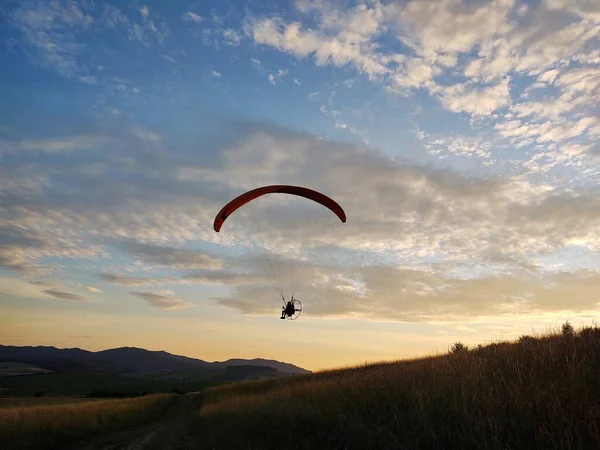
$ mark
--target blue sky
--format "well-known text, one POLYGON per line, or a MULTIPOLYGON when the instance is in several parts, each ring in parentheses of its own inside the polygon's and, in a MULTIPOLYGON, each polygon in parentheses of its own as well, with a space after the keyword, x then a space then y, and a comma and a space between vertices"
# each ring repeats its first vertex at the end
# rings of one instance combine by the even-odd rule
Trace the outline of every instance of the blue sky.
MULTIPOLYGON (((7 344, 75 346, 93 349, 132 344, 213 360, 234 357, 266 357, 290 361, 312 369, 442 351, 455 340, 473 343, 544 329, 568 319, 578 325, 594 320, 600 293, 599 177, 600 7, 590 0, 498 1, 384 1, 196 2, 107 2, 54 0, 3 2, 0 12, 0 265, 0 340, 7 344), (222 205, 245 190, 272 183, 305 185, 327 193, 345 207, 348 223, 306 231, 300 243, 275 226, 252 229, 265 218, 260 205, 241 211, 219 235, 212 230, 212 220, 222 205), (298 293, 306 305, 301 319, 292 323, 277 320, 279 304, 273 279, 261 256, 267 250, 283 278, 304 277, 298 293), (277 342, 284 333, 302 350, 288 355, 277 342)), ((302 219, 324 211, 297 209, 302 219)))

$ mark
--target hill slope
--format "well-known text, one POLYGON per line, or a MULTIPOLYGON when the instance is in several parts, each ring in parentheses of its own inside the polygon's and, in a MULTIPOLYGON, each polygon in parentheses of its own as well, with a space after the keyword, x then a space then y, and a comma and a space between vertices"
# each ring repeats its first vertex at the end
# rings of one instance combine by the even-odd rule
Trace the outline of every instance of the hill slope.
POLYGON ((522 338, 519 342, 493 344, 468 351, 463 347, 448 355, 323 372, 304 376, 222 386, 208 389, 204 394, 198 421, 205 448, 318 449, 494 449, 600 449, 600 328, 588 328, 575 333, 522 338))

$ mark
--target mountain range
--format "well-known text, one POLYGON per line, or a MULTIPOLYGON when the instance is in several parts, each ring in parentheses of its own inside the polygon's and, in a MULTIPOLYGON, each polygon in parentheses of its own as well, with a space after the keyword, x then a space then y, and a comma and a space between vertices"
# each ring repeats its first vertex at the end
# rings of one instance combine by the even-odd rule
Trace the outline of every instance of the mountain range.
POLYGON ((213 371, 221 371, 229 367, 249 366, 269 368, 274 369, 281 374, 306 374, 311 372, 292 364, 266 359, 231 359, 220 362, 209 362, 202 360, 173 354, 163 351, 152 351, 140 348, 130 347, 123 347, 94 352, 76 348, 61 349, 50 346, 10 346, 0 345, 0 362, 16 362, 34 364, 44 369, 56 372, 77 372, 127 374, 142 374, 150 376, 179 372, 202 370, 213 371))

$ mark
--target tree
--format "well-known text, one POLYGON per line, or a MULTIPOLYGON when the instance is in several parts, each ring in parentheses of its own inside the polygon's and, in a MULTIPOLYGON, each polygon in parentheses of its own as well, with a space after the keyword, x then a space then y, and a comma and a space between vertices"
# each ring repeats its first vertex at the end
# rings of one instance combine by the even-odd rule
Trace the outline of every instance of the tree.
POLYGON ((574 329, 572 325, 567 321, 562 326, 562 332, 563 336, 574 336, 574 329))

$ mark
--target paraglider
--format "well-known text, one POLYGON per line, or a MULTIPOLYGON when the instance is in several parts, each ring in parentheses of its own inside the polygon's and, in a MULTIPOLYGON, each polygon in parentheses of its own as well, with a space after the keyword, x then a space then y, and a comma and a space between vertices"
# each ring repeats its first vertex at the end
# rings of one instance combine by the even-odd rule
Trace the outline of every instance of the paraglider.
POLYGON ((281 319, 285 319, 294 320, 299 316, 302 310, 302 305, 300 301, 292 296, 290 301, 286 303, 285 298, 282 297, 283 303, 284 305, 282 309, 281 319))
MULTIPOLYGON (((287 194, 303 200, 297 205, 277 198, 278 215, 270 216, 266 210, 258 208, 255 221, 259 230, 264 232, 265 227, 273 228, 275 237, 266 237, 265 242, 275 246, 279 243, 292 246, 296 245, 296 250, 307 247, 308 240, 316 238, 308 233, 313 230, 326 229, 332 226, 332 219, 339 219, 337 223, 346 223, 346 213, 336 201, 324 194, 306 187, 287 185, 269 185, 250 190, 238 196, 222 207, 216 216, 213 223, 214 231, 220 232, 225 222, 239 209, 248 203, 252 204, 260 198, 268 194, 287 194), (302 213, 301 208, 311 212, 302 213)), ((270 272, 279 288, 280 295, 283 301, 281 319, 295 320, 300 314, 302 310, 302 304, 294 295, 302 281, 303 277, 300 271, 303 267, 298 267, 294 270, 284 269, 284 264, 280 261, 276 264, 271 264, 270 259, 266 259, 270 272), (285 276, 293 278, 285 281, 285 276)), ((249 239, 253 240, 252 234, 249 239)))
POLYGON ((295 195, 309 199, 321 204, 329 209, 336 214, 344 224, 346 221, 346 216, 344 211, 340 205, 332 199, 323 194, 308 188, 296 186, 282 185, 273 185, 257 188, 249 191, 239 196, 232 200, 221 209, 215 218, 213 227, 216 232, 219 232, 224 222, 232 213, 245 204, 263 195, 273 193, 283 193, 295 195))

